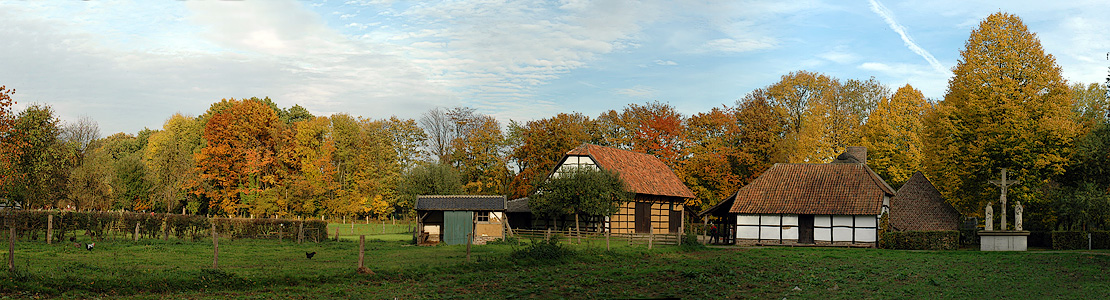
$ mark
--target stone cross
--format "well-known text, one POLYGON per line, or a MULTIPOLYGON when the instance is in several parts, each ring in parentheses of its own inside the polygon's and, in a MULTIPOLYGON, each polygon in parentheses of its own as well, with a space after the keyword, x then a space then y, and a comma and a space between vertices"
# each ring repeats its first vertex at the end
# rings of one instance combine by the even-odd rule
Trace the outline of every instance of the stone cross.
POLYGON ((1008 180, 1007 173, 1008 173, 1006 168, 1002 168, 1001 180, 989 180, 989 182, 993 184, 1001 187, 1001 194, 1000 199, 1002 211, 1001 216, 1000 230, 1007 230, 1006 221, 1006 210, 1007 206, 1006 204, 1008 187, 1019 183, 1018 181, 1008 180))

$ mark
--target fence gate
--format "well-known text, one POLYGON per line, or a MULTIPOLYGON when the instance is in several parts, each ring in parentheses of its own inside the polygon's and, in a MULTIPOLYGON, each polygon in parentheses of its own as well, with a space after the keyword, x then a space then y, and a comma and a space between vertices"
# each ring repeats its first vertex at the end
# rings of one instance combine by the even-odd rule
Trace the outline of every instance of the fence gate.
POLYGON ((446 244, 451 245, 466 244, 467 242, 468 235, 472 233, 473 227, 473 220, 474 216, 472 211, 444 211, 444 221, 443 240, 446 244))

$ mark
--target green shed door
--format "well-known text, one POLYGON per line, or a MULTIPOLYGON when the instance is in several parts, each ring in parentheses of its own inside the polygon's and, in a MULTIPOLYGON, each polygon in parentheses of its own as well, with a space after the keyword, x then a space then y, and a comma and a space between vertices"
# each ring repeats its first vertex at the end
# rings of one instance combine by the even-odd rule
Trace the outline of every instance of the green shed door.
POLYGON ((466 244, 469 234, 471 234, 473 229, 473 220, 474 216, 472 211, 444 211, 444 221, 443 240, 446 244, 451 245, 466 244))

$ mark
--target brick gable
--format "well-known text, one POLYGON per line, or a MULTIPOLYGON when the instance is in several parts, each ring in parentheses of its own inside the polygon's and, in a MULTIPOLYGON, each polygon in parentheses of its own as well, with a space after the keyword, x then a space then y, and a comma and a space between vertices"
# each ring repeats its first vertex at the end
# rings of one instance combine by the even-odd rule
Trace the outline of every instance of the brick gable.
POLYGON ((891 202, 890 223, 897 231, 923 231, 958 230, 960 215, 943 197, 925 176, 921 172, 917 172, 900 188, 891 202))

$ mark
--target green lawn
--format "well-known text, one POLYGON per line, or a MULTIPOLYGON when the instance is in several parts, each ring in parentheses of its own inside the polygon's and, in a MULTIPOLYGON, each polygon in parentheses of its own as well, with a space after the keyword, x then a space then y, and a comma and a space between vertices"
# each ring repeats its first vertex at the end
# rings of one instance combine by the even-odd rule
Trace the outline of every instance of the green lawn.
POLYGON ((353 224, 349 223, 329 223, 328 228, 328 236, 334 238, 338 228, 338 230, 341 240, 358 241, 360 235, 366 235, 367 240, 398 241, 411 241, 413 236, 411 233, 412 227, 416 225, 414 222, 401 220, 395 222, 385 221, 384 224, 380 221, 376 222, 372 221, 368 224, 360 221, 353 224))
POLYGON ((212 241, 185 242, 152 240, 99 242, 91 252, 70 244, 49 245, 39 242, 17 242, 16 272, 6 272, 0 283, 0 294, 10 297, 111 298, 337 298, 393 299, 454 298, 498 299, 505 298, 643 298, 676 297, 691 299, 757 298, 859 299, 864 298, 1098 298, 1110 292, 1110 251, 995 253, 972 251, 898 251, 871 249, 812 248, 684 249, 670 245, 652 249, 613 241, 613 251, 605 251, 604 241, 593 241, 588 245, 571 245, 578 253, 570 259, 560 262, 511 259, 510 252, 522 246, 490 245, 472 247, 472 262, 466 262, 466 246, 417 247, 396 241, 368 240, 366 263, 375 274, 356 274, 357 243, 344 241, 300 244, 265 240, 220 240, 220 269, 212 269, 212 241), (312 260, 305 258, 305 252, 318 252, 312 260))

